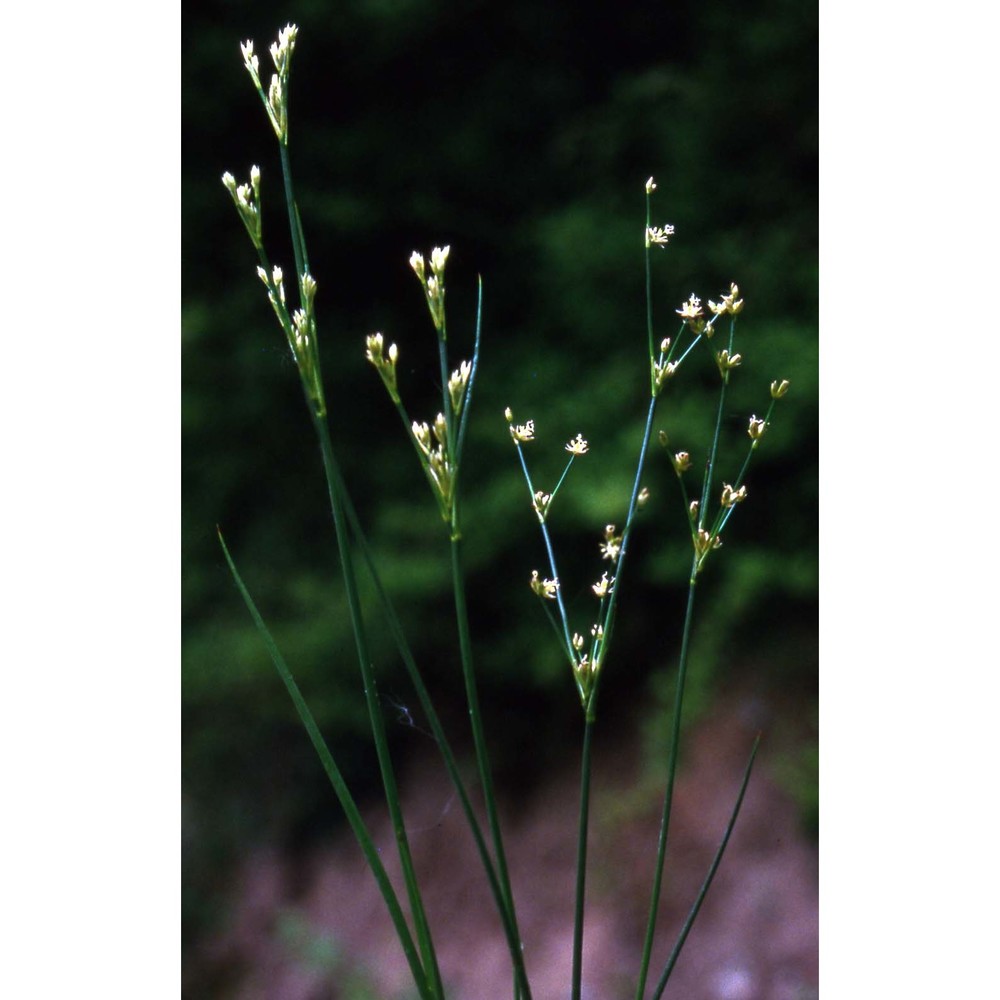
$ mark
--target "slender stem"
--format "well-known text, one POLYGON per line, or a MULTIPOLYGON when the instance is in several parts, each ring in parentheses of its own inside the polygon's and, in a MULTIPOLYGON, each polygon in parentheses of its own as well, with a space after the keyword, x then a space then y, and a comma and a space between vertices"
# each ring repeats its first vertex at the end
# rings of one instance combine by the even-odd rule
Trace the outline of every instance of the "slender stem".
POLYGON ((308 259, 306 254, 300 219, 293 194, 292 179, 288 149, 287 144, 279 143, 287 209, 289 216, 289 223, 296 269, 299 278, 308 271, 308 259))
POLYGON ((651 1000, 659 1000, 666 986, 667 982, 717 871, 737 819, 744 797, 761 738, 759 733, 756 738, 747 764, 745 769, 739 794, 720 845, 714 857, 702 886, 684 924, 651 1000))
MULTIPOLYGON (((571 663, 575 663, 567 614, 560 587, 556 592, 556 598, 562 624, 564 646, 571 663)), ((550 569, 553 579, 558 579, 558 572, 553 548, 547 526, 544 520, 540 520, 540 526, 548 557, 550 569)), ((516 450, 520 461, 530 497, 534 505, 535 489, 528 469, 526 460, 520 442, 515 441, 516 450)))
MULTIPOLYGON (((482 720, 473 665, 471 642, 461 560, 461 539, 459 527, 458 497, 454 500, 451 547, 453 587, 462 667, 479 776, 483 791, 501 890, 510 921, 520 946, 520 937, 506 859, 499 822, 496 800, 482 720)), ((530 1000, 530 992, 519 949, 515 957, 516 971, 526 1000, 530 1000)))
MULTIPOLYGON (((723 374, 715 427, 711 448, 706 466, 701 501, 699 508, 699 527, 704 528, 708 499, 711 489, 711 483, 717 452, 721 429, 726 393, 730 373, 727 369, 723 374)), ((731 356, 733 346, 735 322, 731 322, 728 346, 728 351, 731 356)))
MULTIPOLYGON (((602 655, 606 657, 611 640, 622 576, 638 502, 638 497, 641 487, 641 479, 649 447, 657 400, 654 396, 650 402, 631 496, 620 550, 614 573, 615 582, 604 614, 603 623, 604 634, 602 655)), ((598 673, 594 686, 595 693, 600 681, 601 673, 598 673)))
POLYGON ((520 940, 507 908, 507 899, 502 890, 479 823, 474 811, 450 745, 411 651, 395 609, 382 583, 369 545, 364 535, 355 509, 338 468, 334 465, 335 486, 341 494, 349 524, 365 561, 384 611, 392 634, 431 730, 441 752, 449 775, 459 797, 462 808, 471 831, 501 919, 519 986, 524 992, 525 1000, 530 999, 520 940))
POLYGON ((677 765, 684 690, 686 678, 689 641, 691 631, 697 574, 697 556, 695 556, 691 568, 687 605, 684 622, 674 705, 673 726, 668 766, 668 775, 659 835, 652 893, 640 969, 640 976, 636 992, 636 1000, 642 1000, 644 995, 659 905, 665 856, 667 844, 675 777, 677 765))
POLYGON ((289 694, 342 807, 385 901, 421 998, 432 999, 435 995, 429 986, 408 926, 393 888, 359 810, 295 681, 241 578, 220 531, 219 540, 234 580, 264 641, 273 662, 289 694))
POLYGON ((651 193, 647 190, 646 197, 646 230, 644 235, 645 239, 645 270, 646 318, 648 341, 648 352, 651 360, 655 357, 654 348, 652 298, 651 259, 651 250, 649 238, 649 229, 651 225, 651 193))
POLYGON ((581 784, 578 838, 572 972, 571 1000, 580 1000, 582 976, 582 953, 586 866, 591 774, 591 752, 594 721, 592 698, 586 714, 581 762, 581 784))
MULTIPOLYGON (((322 403, 322 380, 320 372, 318 347, 314 346, 312 353, 313 376, 318 392, 319 406, 310 405, 310 411, 320 443, 348 603, 371 726, 388 807, 393 827, 424 967, 430 995, 443 999, 444 993, 436 956, 412 861, 387 739, 365 632, 344 509, 343 499, 346 494, 336 462, 322 403)), ((279 143, 285 196, 300 296, 305 305, 302 289, 304 276, 310 271, 301 219, 294 196, 287 138, 279 143)), ((448 426, 449 446, 454 444, 452 428, 448 426)), ((307 402, 312 403, 307 386, 307 402)))
POLYGON ((392 822, 412 914, 425 968, 430 976, 436 996, 443 997, 443 986, 411 856, 382 714, 361 609, 342 499, 335 486, 338 476, 329 430, 324 419, 314 417, 314 424, 319 438, 335 527, 349 611, 352 623, 368 712, 387 804, 392 822))

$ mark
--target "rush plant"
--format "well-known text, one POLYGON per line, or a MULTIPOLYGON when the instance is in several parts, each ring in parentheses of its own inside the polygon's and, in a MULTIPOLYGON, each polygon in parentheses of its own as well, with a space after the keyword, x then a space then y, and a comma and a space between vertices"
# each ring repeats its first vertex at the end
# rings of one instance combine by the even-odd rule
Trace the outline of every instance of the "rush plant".
MULTIPOLYGON (((484 717, 478 693, 463 571, 461 484, 463 453, 478 369, 482 311, 482 281, 479 285, 472 357, 461 361, 449 356, 446 283, 450 247, 434 247, 427 256, 415 251, 408 260, 424 296, 437 349, 438 413, 410 416, 396 376, 400 350, 380 333, 369 334, 363 347, 397 411, 441 518, 441 538, 449 550, 457 640, 485 818, 481 821, 359 521, 331 439, 322 372, 316 303, 318 283, 312 272, 293 185, 289 154, 289 79, 299 29, 289 23, 270 47, 274 71, 265 90, 252 41, 242 44, 243 59, 278 142, 294 269, 288 276, 266 253, 261 214, 262 172, 254 165, 245 184, 226 173, 222 178, 257 255, 257 272, 294 360, 322 458, 361 683, 405 889, 405 906, 394 888, 355 801, 308 706, 242 578, 220 531, 219 540, 234 580, 299 715, 381 892, 422 1000, 443 1000, 447 992, 412 858, 370 650, 368 618, 360 597, 358 556, 392 636, 461 805, 499 915, 510 957, 510 990, 515 1000, 529 1000, 532 996, 494 789, 484 717)), ((743 359, 736 349, 737 327, 745 304, 735 283, 705 308, 694 293, 676 311, 676 333, 658 342, 654 335, 652 266, 657 250, 666 248, 675 230, 652 222, 653 178, 645 183, 646 346, 649 376, 646 418, 624 525, 606 524, 595 546, 601 577, 591 584, 595 609, 584 623, 572 622, 563 598, 552 526, 556 501, 576 461, 586 461, 591 448, 582 432, 564 444, 567 465, 550 491, 539 487, 529 471, 528 453, 539 445, 534 419, 518 423, 509 407, 504 414, 547 556, 545 570, 532 569, 528 581, 550 621, 579 698, 583 722, 575 895, 570 996, 581 998, 592 748, 599 693, 612 664, 616 615, 637 515, 650 499, 642 484, 659 405, 682 384, 682 369, 705 362, 718 377, 719 397, 710 449, 699 458, 674 448, 662 429, 657 436, 678 480, 680 521, 690 538, 691 554, 661 821, 645 939, 637 943, 636 1000, 661 996, 718 867, 742 804, 759 742, 754 742, 717 852, 666 963, 653 983, 650 967, 671 816, 696 587, 710 557, 715 558, 730 520, 748 497, 747 472, 789 382, 772 381, 763 417, 748 416, 743 463, 732 475, 718 469, 727 390, 743 359), (701 482, 688 485, 695 468, 701 469, 701 482)))

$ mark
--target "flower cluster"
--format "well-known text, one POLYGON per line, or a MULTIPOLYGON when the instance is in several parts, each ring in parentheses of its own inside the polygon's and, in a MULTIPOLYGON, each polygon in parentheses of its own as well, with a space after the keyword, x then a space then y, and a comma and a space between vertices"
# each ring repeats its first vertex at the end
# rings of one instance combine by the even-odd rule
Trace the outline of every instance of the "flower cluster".
POLYGON ((742 299, 736 300, 739 293, 738 287, 735 283, 731 283, 729 294, 723 297, 719 304, 709 300, 709 308, 717 316, 727 314, 735 316, 742 311, 744 303, 742 299))
POLYGON ((287 89, 292 54, 294 50, 298 30, 296 25, 289 24, 279 32, 278 40, 270 46, 270 53, 277 72, 272 75, 266 96, 259 75, 259 61, 254 51, 254 45, 251 39, 241 44, 244 63, 259 93, 279 141, 287 147, 288 140, 287 89))
POLYGON ((602 559, 609 559, 612 563, 616 562, 620 554, 623 540, 623 535, 617 535, 615 525, 610 524, 605 527, 604 540, 599 546, 602 555, 602 559))
POLYGON ((396 369, 398 358, 398 349, 395 343, 389 345, 387 354, 383 351, 384 344, 383 335, 378 332, 366 338, 366 358, 375 367, 381 378, 394 403, 399 403, 400 399, 397 388, 396 369))
POLYGON ((558 579, 541 579, 537 570, 533 570, 531 576, 530 584, 531 588, 536 595, 545 599, 555 600, 560 586, 558 579))
POLYGON ((260 170, 255 164, 250 171, 250 184, 238 185, 230 172, 223 173, 222 182, 232 197, 239 215, 245 226, 254 246, 258 251, 263 248, 260 209, 260 170))
POLYGON ((410 265, 423 287, 428 307, 435 327, 442 339, 446 337, 445 316, 445 296, 444 273, 451 246, 433 248, 431 255, 430 273, 428 276, 424 256, 414 250, 409 260, 410 265))
POLYGON ((664 249, 670 238, 674 233, 674 226, 670 225, 660 227, 647 227, 645 233, 645 244, 647 248, 653 245, 657 245, 664 249))

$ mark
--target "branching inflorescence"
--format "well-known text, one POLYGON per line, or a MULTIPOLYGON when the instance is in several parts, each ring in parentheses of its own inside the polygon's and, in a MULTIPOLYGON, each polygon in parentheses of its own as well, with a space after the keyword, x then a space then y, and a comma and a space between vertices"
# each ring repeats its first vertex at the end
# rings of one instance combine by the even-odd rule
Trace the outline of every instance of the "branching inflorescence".
MULTIPOLYGON (((355 547, 361 554, 402 659, 457 792, 497 908, 511 959, 511 988, 515 1000, 530 1000, 531 994, 505 854, 475 676, 462 566, 459 474, 479 356, 483 288, 480 280, 472 359, 449 363, 445 273, 451 247, 434 247, 428 259, 415 250, 408 261, 419 282, 437 339, 441 405, 431 420, 410 419, 396 378, 400 351, 378 331, 365 338, 365 356, 379 376, 411 442, 447 530, 451 560, 458 647, 486 816, 486 830, 481 824, 361 528, 330 439, 321 369, 315 304, 317 283, 310 271, 303 230, 293 192, 289 155, 289 76, 298 30, 287 24, 269 50, 275 71, 266 90, 261 82, 259 61, 250 40, 241 46, 244 61, 278 141, 295 267, 294 282, 268 260, 263 239, 261 171, 253 165, 248 182, 240 184, 227 172, 222 179, 257 255, 257 273, 294 358, 321 450, 362 681, 409 906, 407 918, 360 813, 291 674, 222 541, 223 549, 236 583, 321 760, 384 897, 421 999, 444 1000, 445 988, 410 853, 393 768, 381 716, 353 555, 355 547)), ((642 484, 658 403, 701 344, 721 382, 714 429, 700 487, 689 491, 688 480, 697 462, 687 450, 673 450, 665 430, 657 435, 676 474, 692 548, 663 807, 648 922, 637 977, 636 1000, 645 998, 668 837, 696 583, 710 555, 721 547, 723 535, 736 509, 748 500, 747 471, 769 425, 776 404, 790 388, 786 380, 773 381, 765 417, 749 416, 746 453, 736 474, 724 479, 717 470, 727 386, 744 359, 735 349, 737 320, 745 305, 736 284, 705 308, 693 292, 675 312, 680 325, 672 337, 654 338, 651 250, 667 248, 675 227, 651 223, 651 204, 656 185, 651 177, 646 183, 645 260, 649 394, 645 423, 624 525, 605 524, 596 545, 600 578, 589 585, 597 606, 582 624, 571 624, 561 585, 551 524, 556 500, 575 462, 591 451, 582 432, 564 444, 567 464, 551 489, 536 487, 529 470, 525 449, 537 446, 535 420, 516 421, 510 407, 503 414, 523 472, 546 554, 546 569, 531 568, 529 582, 552 626, 584 710, 571 996, 580 1000, 592 742, 601 680, 606 677, 623 576, 638 512, 650 502, 650 493, 642 484)), ((661 996, 733 829, 757 749, 755 742, 728 825, 712 865, 651 996, 661 996)))

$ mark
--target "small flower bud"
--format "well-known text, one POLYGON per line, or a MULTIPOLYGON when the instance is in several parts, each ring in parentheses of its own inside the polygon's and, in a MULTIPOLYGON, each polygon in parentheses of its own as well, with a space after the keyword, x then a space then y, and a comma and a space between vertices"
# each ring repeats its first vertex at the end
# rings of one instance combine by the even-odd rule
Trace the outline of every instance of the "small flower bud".
POLYGON ((425 264, 423 256, 418 251, 413 251, 409 260, 410 265, 422 283, 425 281, 425 264))
POLYGON ((411 428, 415 440, 421 450, 425 455, 429 455, 431 450, 430 428, 426 422, 420 423, 414 421, 411 428))
POLYGON ((463 360, 457 370, 453 371, 448 383, 448 389, 453 411, 456 415, 460 414, 464 399, 464 395, 471 372, 471 364, 463 360))
POLYGON ((770 392, 773 399, 777 399, 781 398, 787 393, 790 383, 786 380, 781 380, 779 384, 778 380, 772 382, 770 388, 770 392))
POLYGON ((740 487, 738 490, 734 490, 729 484, 724 484, 720 502, 722 507, 727 508, 732 507, 741 502, 746 498, 747 492, 745 485, 740 487))
POLYGON ((670 347, 671 343, 671 338, 664 338, 661 343, 660 350, 662 354, 666 354, 670 347))
POLYGON ((688 470, 691 466, 690 454, 685 451, 680 451, 673 455, 672 463, 676 473, 681 474, 688 470))
POLYGON ((551 500, 551 495, 538 490, 534 495, 533 500, 533 506, 540 522, 544 523, 551 500))
POLYGON ((433 430, 435 436, 441 445, 445 445, 447 440, 447 421, 444 413, 438 413, 434 421, 433 430))
POLYGON ((583 649, 585 642, 584 638, 577 633, 573 634, 572 641, 573 648, 578 652, 583 649))
POLYGON ((431 266, 435 276, 442 278, 445 266, 450 250, 450 246, 445 246, 444 248, 436 247, 432 250, 431 259, 431 266))
POLYGON ((727 349, 723 349, 716 354, 717 365, 721 374, 724 375, 730 370, 740 365, 742 359, 739 353, 733 354, 731 357, 727 349))
POLYGON ((763 436, 766 428, 766 422, 751 415, 748 428, 748 433, 752 440, 757 441, 763 436))
POLYGON ((656 185, 652 176, 646 181, 645 188, 647 194, 649 194, 656 189, 656 185))
POLYGON ((650 490, 644 486, 637 495, 637 507, 640 509, 644 508, 648 502, 650 497, 650 490))
POLYGON ((511 408, 507 407, 504 412, 505 419, 509 422, 512 422, 513 418, 513 414, 511 408))
POLYGON ((664 430, 660 430, 658 433, 658 440, 661 446, 665 448, 669 445, 669 441, 668 436, 664 430))

